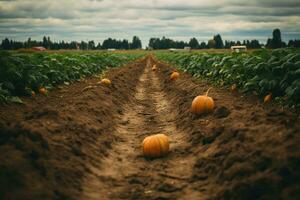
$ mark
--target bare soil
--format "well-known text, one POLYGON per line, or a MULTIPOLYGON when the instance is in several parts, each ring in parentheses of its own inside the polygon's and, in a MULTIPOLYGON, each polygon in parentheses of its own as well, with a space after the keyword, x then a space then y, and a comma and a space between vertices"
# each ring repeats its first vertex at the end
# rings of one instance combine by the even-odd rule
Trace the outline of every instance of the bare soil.
POLYGON ((272 104, 264 105, 255 97, 230 92, 223 88, 217 88, 204 81, 192 77, 182 72, 179 80, 171 81, 169 77, 173 68, 156 60, 151 56, 147 57, 122 67, 110 70, 104 75, 113 81, 111 86, 96 85, 100 78, 92 78, 53 90, 48 97, 39 95, 34 98, 24 98, 25 105, 8 105, 0 107, 0 199, 77 199, 82 200, 105 199, 300 199, 300 121, 296 114, 278 108, 272 104), (170 137, 171 152, 165 157, 156 159, 147 159, 143 157, 141 143, 145 136, 162 132, 170 137), (205 92, 211 86, 210 96, 215 100, 216 107, 213 113, 202 116, 196 116, 190 112, 190 106, 194 97, 205 92), (159 69, 154 73, 151 69, 154 63, 159 69))

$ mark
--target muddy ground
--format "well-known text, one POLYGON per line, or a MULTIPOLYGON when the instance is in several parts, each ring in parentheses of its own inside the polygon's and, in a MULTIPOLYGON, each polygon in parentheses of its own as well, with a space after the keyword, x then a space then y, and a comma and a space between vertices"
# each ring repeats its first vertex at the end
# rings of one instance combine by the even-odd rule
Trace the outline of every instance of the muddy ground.
POLYGON ((8 105, 0 107, 0 199, 98 199, 251 199, 300 199, 300 121, 296 114, 282 110, 273 105, 264 105, 255 97, 230 92, 223 88, 216 88, 205 82, 183 73, 177 81, 170 81, 169 76, 173 68, 149 56, 143 59, 119 68, 109 70, 105 76, 112 80, 112 86, 97 85, 99 78, 92 78, 53 90, 48 97, 39 95, 34 98, 24 98, 25 105, 8 105), (141 143, 144 137, 156 133, 164 133, 170 137, 171 151, 166 157, 157 159, 146 159, 142 156, 141 143), (194 97, 205 92, 211 86, 210 96, 214 98, 216 106, 213 113, 202 116, 196 116, 190 113, 190 106, 194 97), (150 69, 154 63, 159 67, 155 73, 150 69))

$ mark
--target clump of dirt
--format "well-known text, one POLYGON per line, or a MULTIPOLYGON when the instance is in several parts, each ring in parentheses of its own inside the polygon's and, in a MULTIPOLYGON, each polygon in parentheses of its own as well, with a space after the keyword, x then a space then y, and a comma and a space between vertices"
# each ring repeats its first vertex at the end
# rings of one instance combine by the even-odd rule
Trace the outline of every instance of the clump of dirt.
POLYGON ((123 112, 120 107, 133 95, 136 84, 145 64, 145 59, 138 62, 132 63, 124 67, 110 70, 104 75, 112 80, 112 84, 108 86, 98 85, 99 78, 90 78, 84 81, 75 83, 69 86, 63 86, 50 92, 48 97, 38 96, 34 98, 24 98, 25 105, 8 105, 0 107, 0 199, 76 199, 81 192, 81 179, 89 170, 88 166, 92 164, 94 160, 105 156, 114 142, 118 140, 118 135, 114 135, 116 116, 123 112), (81 90, 90 85, 94 86, 85 91, 81 90))
POLYGON ((210 92, 210 96, 215 100, 216 107, 213 114, 199 116, 195 116, 189 112, 192 100, 196 96, 204 93, 211 85, 204 81, 200 81, 185 73, 180 72, 181 76, 178 80, 171 82, 167 77, 175 69, 164 63, 160 62, 157 64, 161 81, 164 82, 164 89, 167 93, 170 101, 179 114, 176 118, 176 123, 179 129, 190 133, 191 150, 197 156, 197 160, 194 166, 190 183, 207 195, 209 199, 300 199, 300 153, 299 149, 300 139, 300 122, 296 115, 288 111, 284 111, 272 106, 263 106, 256 98, 239 94, 234 95, 227 91, 213 87, 210 92))

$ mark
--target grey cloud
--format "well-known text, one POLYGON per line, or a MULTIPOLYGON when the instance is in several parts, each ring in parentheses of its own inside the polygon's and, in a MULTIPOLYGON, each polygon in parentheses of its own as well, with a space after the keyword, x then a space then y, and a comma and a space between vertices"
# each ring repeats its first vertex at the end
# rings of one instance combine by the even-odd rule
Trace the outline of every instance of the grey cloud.
POLYGON ((160 37, 164 35, 175 38, 188 38, 194 36, 203 40, 211 38, 213 34, 220 33, 226 38, 257 38, 262 40, 270 35, 273 28, 281 28, 285 38, 300 37, 300 2, 297 0, 288 0, 284 1, 272 0, 226 0, 218 1, 192 0, 188 1, 184 0, 149 0, 145 1, 137 0, 45 0, 0 0, 0 39, 5 37, 24 38, 31 36, 38 37, 45 35, 69 40, 89 38, 99 40, 108 37, 117 37, 131 39, 130 37, 136 34, 145 40, 151 36, 160 37))

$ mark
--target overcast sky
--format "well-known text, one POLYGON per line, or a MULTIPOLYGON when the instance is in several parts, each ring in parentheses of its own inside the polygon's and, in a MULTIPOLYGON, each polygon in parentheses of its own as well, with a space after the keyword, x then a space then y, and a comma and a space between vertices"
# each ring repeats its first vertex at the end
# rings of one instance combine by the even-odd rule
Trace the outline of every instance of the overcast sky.
POLYGON ((219 32, 223 39, 232 40, 255 39, 265 42, 268 37, 271 37, 273 28, 280 28, 282 32, 282 38, 286 41, 290 39, 300 39, 300 0, 0 0, 0 39, 7 37, 17 40, 27 40, 28 36, 34 39, 41 40, 44 35, 50 36, 52 40, 58 41, 63 40, 67 41, 76 40, 93 40, 100 42, 109 37, 120 39, 131 39, 133 35, 139 36, 143 43, 143 47, 147 45, 150 37, 160 37, 165 36, 174 39, 188 41, 191 37, 195 37, 200 41, 206 41, 219 32))

